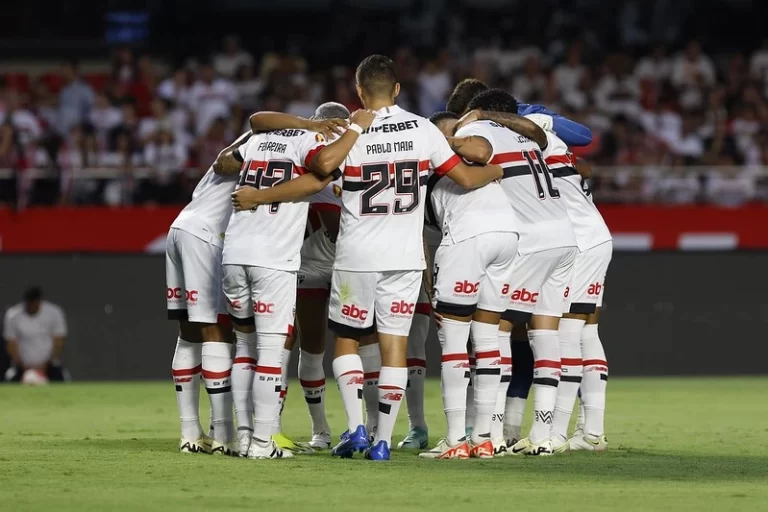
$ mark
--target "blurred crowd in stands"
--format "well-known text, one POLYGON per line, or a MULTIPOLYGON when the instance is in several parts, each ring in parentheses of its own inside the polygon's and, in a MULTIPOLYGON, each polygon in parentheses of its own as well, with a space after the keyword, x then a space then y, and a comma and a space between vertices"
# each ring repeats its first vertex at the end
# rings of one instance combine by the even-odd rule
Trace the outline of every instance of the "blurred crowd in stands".
MULTIPOLYGON (((150 54, 134 52, 131 48, 115 49, 109 73, 83 73, 76 62, 68 62, 39 76, 12 72, 0 77, 0 169, 12 169, 0 175, 0 201, 40 204, 68 204, 179 203, 187 200, 195 184, 221 149, 246 128, 247 115, 256 110, 277 110, 310 117, 318 103, 334 99, 353 110, 360 107, 354 88, 354 67, 344 66, 320 69, 292 53, 266 53, 257 59, 233 37, 228 37, 217 51, 204 58, 188 60, 175 69, 150 54), (50 169, 52 178, 32 180, 25 177, 32 168, 50 169), (98 173, 83 173, 88 168, 103 169, 98 173)), ((671 49, 661 45, 636 52, 607 53, 595 60, 583 39, 553 48, 489 42, 461 52, 449 45, 439 50, 414 50, 403 46, 393 54, 402 80, 401 106, 426 116, 442 108, 456 81, 470 75, 512 92, 521 102, 540 103, 593 129, 594 143, 575 152, 591 160, 599 169, 614 168, 595 179, 594 192, 604 201, 740 204, 768 200, 768 183, 760 166, 768 165, 768 44, 749 53, 707 54, 695 40, 671 49), (703 173, 695 165, 709 166, 703 173)))

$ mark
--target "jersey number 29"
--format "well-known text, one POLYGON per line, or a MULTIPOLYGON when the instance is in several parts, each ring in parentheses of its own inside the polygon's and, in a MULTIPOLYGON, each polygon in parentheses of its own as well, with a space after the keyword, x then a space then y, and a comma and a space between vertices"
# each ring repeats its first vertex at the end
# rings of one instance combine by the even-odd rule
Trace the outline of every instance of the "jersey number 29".
MULTIPOLYGON (((255 161, 246 161, 243 166, 243 170, 240 177, 239 185, 244 186, 248 185, 260 189, 269 188, 287 182, 292 178, 293 170, 293 163, 289 161, 271 161, 267 163, 255 161)), ((278 212, 280 204, 279 202, 269 204, 269 213, 274 214, 278 212)))
POLYGON ((388 215, 391 206, 393 214, 405 214, 414 211, 420 204, 419 161, 403 161, 394 163, 394 176, 390 175, 388 163, 380 163, 363 165, 361 169, 362 182, 365 188, 361 195, 361 215, 388 215), (374 198, 390 187, 394 187, 395 198, 392 205, 385 203, 374 203, 374 198), (406 201, 402 196, 409 196, 406 201))

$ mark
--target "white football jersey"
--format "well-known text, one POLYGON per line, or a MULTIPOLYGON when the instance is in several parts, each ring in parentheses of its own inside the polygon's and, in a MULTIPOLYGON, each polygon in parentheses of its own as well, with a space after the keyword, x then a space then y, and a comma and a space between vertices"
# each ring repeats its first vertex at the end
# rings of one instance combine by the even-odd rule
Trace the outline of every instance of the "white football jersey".
MULTIPOLYGON (((223 252, 223 264, 257 266, 279 270, 296 271, 300 266, 300 251, 307 219, 308 199, 295 202, 275 203, 260 206, 254 211, 233 212, 227 227, 223 252)), ((263 189, 284 183, 307 172, 310 161, 326 143, 319 134, 297 129, 286 129, 255 135, 238 150, 244 161, 240 175, 239 186, 250 186, 263 189)))
POLYGON ((447 173, 460 162, 460 158, 455 154, 438 128, 424 118, 406 111, 395 105, 380 109, 371 127, 363 132, 345 161, 343 173, 341 222, 334 270, 367 272, 421 270, 425 268, 422 233, 424 221, 425 188, 430 167, 439 175, 447 173))
MULTIPOLYGON (((451 245, 484 233, 495 232, 520 232, 516 215, 510 204, 500 183, 493 182, 483 187, 471 190, 465 189, 449 178, 443 178, 435 172, 429 177, 427 185, 427 203, 426 208, 428 221, 442 231, 441 245, 451 245)), ((480 123, 473 123, 458 130, 455 137, 480 136, 490 141, 493 137, 488 134, 488 127, 480 123)))
POLYGON ((553 133, 547 132, 548 146, 543 152, 546 164, 555 178, 555 183, 565 204, 573 227, 579 250, 584 251, 613 239, 602 216, 594 204, 593 199, 586 182, 579 174, 575 166, 575 158, 568 149, 567 145, 553 133))
POLYGON ((307 226, 307 233, 301 249, 301 262, 311 261, 316 264, 330 267, 335 259, 336 247, 335 241, 331 240, 331 235, 324 223, 320 211, 329 210, 339 214, 341 206, 341 179, 333 181, 322 190, 309 198, 310 205, 307 226))
POLYGON ((477 121, 487 126, 487 136, 492 137, 493 155, 491 163, 500 165, 504 170, 502 186, 517 216, 520 228, 519 253, 526 254, 562 247, 573 247, 577 246, 575 237, 565 204, 553 182, 553 178, 546 165, 539 146, 531 140, 509 129, 491 121, 477 121))
POLYGON ((238 181, 238 175, 224 176, 215 174, 210 167, 197 185, 192 195, 192 199, 179 214, 170 227, 176 228, 189 233, 217 247, 223 247, 226 228, 232 213, 232 206, 231 195, 238 181))

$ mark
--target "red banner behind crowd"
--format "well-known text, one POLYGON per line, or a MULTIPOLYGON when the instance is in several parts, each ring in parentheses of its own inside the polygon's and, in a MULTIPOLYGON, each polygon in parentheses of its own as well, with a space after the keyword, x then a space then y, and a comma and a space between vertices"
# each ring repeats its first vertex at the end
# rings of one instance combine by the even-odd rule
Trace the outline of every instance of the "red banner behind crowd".
MULTIPOLYGON (((179 211, 178 207, 138 207, 126 208, 85 207, 81 208, 47 208, 31 209, 18 213, 8 209, 0 209, 0 252, 10 253, 65 252, 106 252, 127 253, 164 251, 165 237, 169 226, 179 211)), ((614 236, 616 250, 707 250, 768 249, 768 205, 757 205, 734 209, 725 209, 707 206, 666 206, 602 205, 601 210, 614 236)))

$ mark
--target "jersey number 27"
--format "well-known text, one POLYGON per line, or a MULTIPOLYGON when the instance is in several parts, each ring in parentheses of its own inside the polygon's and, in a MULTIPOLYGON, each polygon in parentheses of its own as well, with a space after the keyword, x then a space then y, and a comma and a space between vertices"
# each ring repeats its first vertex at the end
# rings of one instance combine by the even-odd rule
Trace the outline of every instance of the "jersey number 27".
MULTIPOLYGON (((293 170, 293 163, 289 161, 271 161, 267 163, 249 160, 243 164, 239 184, 241 186, 250 186, 260 189, 269 188, 287 182, 292 178, 293 170)), ((269 213, 274 214, 278 212, 280 204, 279 202, 269 204, 269 213)))

